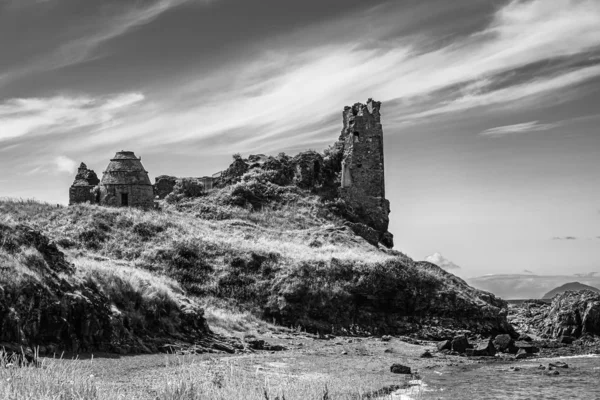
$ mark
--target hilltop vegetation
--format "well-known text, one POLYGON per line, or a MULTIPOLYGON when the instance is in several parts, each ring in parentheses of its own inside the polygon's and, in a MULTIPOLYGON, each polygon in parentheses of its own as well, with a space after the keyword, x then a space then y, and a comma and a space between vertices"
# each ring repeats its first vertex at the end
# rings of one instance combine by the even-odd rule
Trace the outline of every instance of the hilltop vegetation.
MULTIPOLYGON (((507 304, 488 293, 472 289, 463 281, 428 263, 416 263, 400 252, 374 247, 347 227, 335 201, 329 201, 295 186, 279 186, 248 173, 238 183, 202 196, 163 203, 163 210, 146 211, 128 208, 109 208, 92 205, 62 207, 30 201, 3 200, 0 204, 0 282, 4 288, 0 302, 0 319, 13 330, 3 330, 3 341, 33 344, 50 344, 69 349, 90 350, 100 348, 108 350, 153 351, 168 340, 194 341, 208 334, 207 318, 212 326, 226 326, 227 315, 243 316, 244 321, 259 324, 257 318, 285 326, 323 333, 418 333, 429 325, 441 328, 427 332, 434 337, 447 337, 442 328, 469 329, 480 333, 511 331, 502 310, 507 304), (34 312, 48 316, 41 322, 30 319, 34 312), (204 319, 202 307, 213 312, 204 319), (66 322, 58 322, 68 309, 66 322), (49 326, 53 335, 46 335, 49 326)), ((236 329, 245 330, 243 322, 236 329)))

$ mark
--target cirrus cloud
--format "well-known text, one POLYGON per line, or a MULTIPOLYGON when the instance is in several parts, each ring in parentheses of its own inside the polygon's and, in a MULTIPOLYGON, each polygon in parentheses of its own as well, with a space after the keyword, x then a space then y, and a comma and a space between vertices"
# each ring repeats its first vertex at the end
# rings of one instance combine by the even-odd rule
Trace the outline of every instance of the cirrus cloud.
POLYGON ((561 125, 557 123, 539 123, 539 121, 531 121, 529 122, 510 125, 501 126, 493 128, 488 129, 481 132, 480 135, 485 136, 491 136, 496 137, 503 136, 509 134, 516 134, 530 132, 549 130, 561 125))

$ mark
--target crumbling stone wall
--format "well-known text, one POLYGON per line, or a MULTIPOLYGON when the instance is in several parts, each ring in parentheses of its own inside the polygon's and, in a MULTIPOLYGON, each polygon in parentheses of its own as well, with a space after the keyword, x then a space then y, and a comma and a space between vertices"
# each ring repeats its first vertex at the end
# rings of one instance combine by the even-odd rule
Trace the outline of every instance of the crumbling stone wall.
POLYGON ((98 203, 97 191, 94 189, 100 181, 94 171, 87 168, 86 164, 82 162, 79 167, 73 184, 69 190, 69 203, 70 205, 89 202, 90 203, 98 203))
POLYGON ((155 194, 159 199, 163 199, 169 194, 173 191, 174 187, 176 184, 178 178, 173 176, 162 175, 155 178, 155 184, 154 186, 155 190, 155 194))
POLYGON ((323 156, 315 151, 306 151, 299 154, 293 158, 292 162, 294 166, 294 183, 299 187, 306 189, 312 188, 316 186, 321 182, 323 166, 323 156))

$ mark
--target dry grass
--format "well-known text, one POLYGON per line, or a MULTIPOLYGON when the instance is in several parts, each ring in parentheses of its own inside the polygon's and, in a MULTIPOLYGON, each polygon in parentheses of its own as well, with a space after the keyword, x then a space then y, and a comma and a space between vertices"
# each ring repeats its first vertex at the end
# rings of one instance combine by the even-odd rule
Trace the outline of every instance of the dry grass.
MULTIPOLYGON (((252 359, 241 365, 229 359, 203 361, 193 357, 165 357, 163 365, 151 371, 143 389, 134 393, 105 381, 102 372, 98 373, 95 359, 85 360, 43 359, 41 367, 18 367, 4 355, 0 353, 0 398, 10 400, 222 400, 230 399, 267 400, 353 400, 368 399, 393 400, 383 392, 375 394, 373 388, 382 385, 378 379, 371 377, 357 381, 355 377, 330 375, 313 372, 309 374, 293 372, 281 368, 280 363, 268 363, 268 367, 258 366, 249 369, 252 359)), ((409 382, 414 376, 397 376, 396 385, 409 387, 409 382)), ((420 387, 408 389, 412 396, 403 399, 419 399, 422 394, 420 387)))

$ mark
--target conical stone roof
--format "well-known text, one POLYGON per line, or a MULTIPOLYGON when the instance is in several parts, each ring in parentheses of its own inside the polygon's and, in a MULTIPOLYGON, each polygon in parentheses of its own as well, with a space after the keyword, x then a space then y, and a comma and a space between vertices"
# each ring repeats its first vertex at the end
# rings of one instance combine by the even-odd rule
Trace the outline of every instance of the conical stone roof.
POLYGON ((135 156, 134 152, 130 151, 121 151, 116 153, 115 157, 111 160, 103 174, 101 185, 152 185, 147 172, 144 168, 139 158, 135 156))

